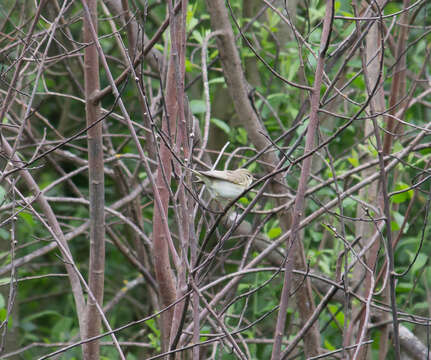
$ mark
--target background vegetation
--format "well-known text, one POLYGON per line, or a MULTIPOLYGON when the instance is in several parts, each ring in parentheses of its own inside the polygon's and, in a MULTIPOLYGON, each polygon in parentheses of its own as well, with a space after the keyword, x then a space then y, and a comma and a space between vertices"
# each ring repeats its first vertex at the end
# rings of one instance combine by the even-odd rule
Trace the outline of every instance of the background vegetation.
POLYGON ((306 1, 236 0, 178 1, 112 0, 3 0, 0 5, 0 279, 1 359, 306 359, 329 358, 354 359, 430 359, 431 284, 429 207, 430 203, 431 60, 431 4, 427 1, 310 0, 306 1), (257 179, 243 197, 223 208, 202 192, 189 169, 233 169, 246 166, 257 179))

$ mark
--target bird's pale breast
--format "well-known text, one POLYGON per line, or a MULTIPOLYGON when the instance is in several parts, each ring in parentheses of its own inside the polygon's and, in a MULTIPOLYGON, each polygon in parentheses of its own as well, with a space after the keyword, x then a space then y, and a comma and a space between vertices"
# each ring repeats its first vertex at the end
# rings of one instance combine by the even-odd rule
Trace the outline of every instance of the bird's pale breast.
POLYGON ((213 179, 210 191, 214 193, 215 197, 219 197, 227 199, 233 199, 240 195, 244 190, 246 188, 228 181, 213 179))

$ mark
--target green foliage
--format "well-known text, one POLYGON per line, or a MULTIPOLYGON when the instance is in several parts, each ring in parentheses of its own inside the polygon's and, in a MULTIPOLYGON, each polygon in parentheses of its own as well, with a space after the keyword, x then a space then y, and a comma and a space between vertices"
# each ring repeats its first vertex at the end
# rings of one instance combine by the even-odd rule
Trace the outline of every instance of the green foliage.
POLYGON ((205 113, 207 109, 206 108, 205 102, 201 100, 191 100, 190 102, 190 106, 193 114, 198 114, 205 113))
POLYGON ((270 239, 274 239, 281 235, 282 231, 280 227, 275 227, 277 228, 273 228, 269 230, 268 235, 270 239))
POLYGON ((160 345, 161 347, 160 338, 161 334, 154 319, 150 319, 144 323, 150 328, 151 332, 152 333, 148 333, 148 337, 151 344, 157 351, 160 351, 160 345))
POLYGON ((358 154, 353 148, 352 150, 352 156, 348 158, 349 163, 354 167, 358 167, 360 163, 359 162, 358 154))
POLYGON ((235 128, 233 132, 231 132, 231 138, 232 142, 237 143, 238 143, 243 146, 249 145, 248 144, 248 136, 247 132, 244 128, 240 127, 236 128, 235 128))
POLYGON ((5 200, 6 191, 4 187, 0 186, 0 204, 2 204, 5 200))
POLYGON ((224 131, 225 133, 229 135, 231 131, 231 129, 227 123, 219 119, 215 118, 211 118, 210 120, 212 124, 213 124, 217 127, 224 131))
POLYGON ((395 194, 391 197, 391 200, 395 203, 402 203, 409 200, 413 197, 413 189, 407 190, 411 187, 409 185, 402 182, 400 182, 396 184, 395 189, 396 192, 402 191, 401 193, 395 194))
POLYGON ((400 11, 401 10, 400 5, 394 2, 391 2, 387 4, 384 9, 384 14, 387 15, 393 14, 400 11))

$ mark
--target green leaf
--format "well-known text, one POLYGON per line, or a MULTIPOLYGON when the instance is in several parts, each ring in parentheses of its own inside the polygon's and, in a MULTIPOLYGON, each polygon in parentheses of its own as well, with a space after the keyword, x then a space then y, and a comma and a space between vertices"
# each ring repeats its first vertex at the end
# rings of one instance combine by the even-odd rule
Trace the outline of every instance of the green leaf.
POLYGON ((32 215, 28 213, 24 212, 20 212, 19 215, 19 217, 23 219, 29 226, 33 228, 35 226, 35 222, 32 215))
POLYGON ((308 118, 307 120, 302 123, 302 124, 297 127, 296 131, 295 131, 298 136, 302 134, 306 129, 308 125, 308 118))
POLYGON ((348 160, 350 164, 354 167, 358 167, 359 165, 359 160, 356 158, 349 157, 348 160))
POLYGON ((371 141, 372 140, 368 140, 368 149, 371 155, 375 158, 377 158, 378 154, 378 153, 375 147, 371 141))
POLYGON ((242 205, 246 206, 250 203, 248 199, 245 197, 241 197, 239 200, 239 201, 242 205))
POLYGON ((186 59, 185 62, 185 69, 187 73, 192 72, 193 68, 193 66, 194 66, 192 62, 189 61, 191 60, 186 59))
POLYGON ((323 272, 323 273, 327 274, 331 274, 330 263, 330 262, 329 258, 325 256, 321 256, 320 260, 319 261, 319 266, 323 272))
POLYGON ((416 312, 423 312, 428 310, 429 308, 429 303, 426 301, 422 302, 414 303, 413 307, 413 311, 416 312))
POLYGON ((326 338, 324 341, 324 348, 331 351, 336 349, 336 347, 334 347, 326 338))
POLYGON ((393 152, 399 152, 403 150, 404 148, 404 147, 400 141, 396 141, 393 146, 393 152))
POLYGON ((0 204, 2 204, 5 198, 6 191, 1 185, 0 187, 0 204))
POLYGON ((0 228, 0 239, 7 240, 11 239, 10 238, 10 233, 6 230, 2 228, 0 228))
POLYGON ((243 145, 247 145, 248 141, 247 140, 247 131, 243 128, 238 128, 238 134, 236 135, 236 139, 239 143, 243 145))
POLYGON ((203 38, 201 34, 201 33, 196 30, 195 29, 192 33, 192 37, 200 44, 202 44, 204 39, 203 38))
MULTIPOLYGON (((412 198, 414 193, 412 189, 396 194, 394 194, 391 198, 391 200, 395 203, 402 203, 412 198)), ((395 191, 400 191, 405 190, 409 188, 409 185, 406 184, 402 182, 398 182, 395 187, 395 191)))
POLYGON ((191 110, 193 114, 205 113, 207 109, 206 110, 206 105, 204 101, 202 100, 191 100, 190 103, 191 110))
POLYGON ((328 306, 329 310, 339 323, 339 324, 344 325, 345 317, 344 318, 344 313, 340 311, 338 311, 338 307, 337 305, 333 305, 329 304, 328 306))
POLYGON ((354 15, 350 12, 344 11, 342 11, 340 12, 342 16, 349 17, 353 17, 354 15))
POLYGON ((267 234, 270 239, 274 239, 281 235, 282 231, 280 227, 275 227, 277 228, 271 228, 268 232, 268 234, 267 234))
POLYGON ((300 66, 300 62, 298 57, 297 60, 290 64, 288 71, 287 79, 291 82, 298 73, 299 68, 300 66))
POLYGON ((214 59, 217 57, 219 53, 218 54, 218 50, 214 50, 216 51, 212 51, 209 55, 209 59, 213 60, 214 59))
POLYGON ((413 283, 403 282, 398 284, 397 285, 396 292, 399 293, 407 293, 411 291, 413 287, 413 283))
POLYGON ((333 178, 333 174, 331 169, 330 168, 326 168, 325 173, 325 177, 329 179, 332 178, 333 178))
POLYGON ((208 84, 210 85, 215 84, 225 83, 225 81, 224 77, 219 77, 209 80, 208 84))
POLYGON ((73 322, 72 318, 66 317, 60 318, 52 328, 51 331, 53 338, 57 339, 59 341, 65 341, 69 338, 70 338, 72 327, 73 329, 73 322))
POLYGON ((394 231, 396 231, 400 229, 404 221, 405 217, 401 214, 398 212, 394 211, 392 214, 394 221, 391 221, 391 229, 394 231))
POLYGON ((215 118, 211 118, 210 121, 212 123, 216 126, 222 130, 227 134, 230 134, 231 130, 228 124, 225 122, 219 119, 215 118))
POLYGON ((62 314, 57 311, 51 310, 46 310, 44 311, 38 312, 26 317, 21 320, 24 322, 30 322, 41 317, 47 316, 51 316, 62 317, 62 314))
POLYGON ((393 14, 399 11, 400 11, 400 9, 399 5, 394 2, 388 2, 385 7, 384 10, 384 14, 387 15, 393 14))
POLYGON ((394 203, 402 203, 406 201, 408 197, 406 193, 407 192, 401 192, 403 193, 399 193, 392 196, 391 198, 394 203))
MULTIPOLYGON (((3 277, 5 278, 1 278, 0 281, 0 285, 5 285, 10 283, 11 278, 9 277, 3 277)), ((0 307, 2 307, 1 305, 0 307)))
POLYGON ((7 310, 5 308, 1 308, 0 311, 0 321, 4 321, 6 318, 7 314, 7 310))
POLYGON ((287 100, 287 97, 285 93, 275 93, 270 95, 267 97, 267 101, 272 105, 273 108, 279 107, 278 106, 287 100))
POLYGON ((352 150, 352 156, 348 158, 349 163, 354 167, 360 166, 359 165, 359 159, 358 154, 353 148, 352 150))
POLYGON ((195 12, 188 11, 187 14, 186 27, 188 32, 191 28, 192 30, 199 22, 199 20, 197 18, 193 17, 194 13, 195 12))
MULTIPOLYGON (((423 253, 419 253, 412 267, 412 272, 415 273, 422 269, 426 264, 428 260, 428 255, 427 255, 423 253)), ((413 261, 416 254, 414 253, 409 252, 410 261, 413 261)))
POLYGON ((154 46, 155 48, 156 49, 163 53, 164 49, 164 46, 161 44, 157 44, 154 46))
POLYGON ((155 321, 155 319, 150 319, 144 323, 152 330, 155 335, 160 336, 160 331, 157 327, 157 325, 155 321))

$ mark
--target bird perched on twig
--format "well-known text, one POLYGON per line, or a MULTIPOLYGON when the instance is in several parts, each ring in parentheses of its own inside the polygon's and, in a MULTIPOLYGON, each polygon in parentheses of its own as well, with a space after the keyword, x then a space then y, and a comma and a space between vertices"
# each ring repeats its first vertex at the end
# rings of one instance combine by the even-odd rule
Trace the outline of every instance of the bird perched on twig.
POLYGON ((212 197, 217 200, 231 200, 237 197, 250 186, 253 181, 254 177, 248 169, 227 170, 221 171, 217 170, 201 171, 190 169, 199 179, 199 181, 204 183, 209 191, 212 197))

